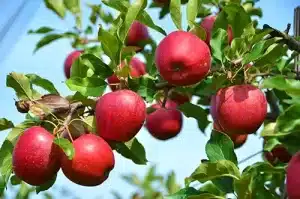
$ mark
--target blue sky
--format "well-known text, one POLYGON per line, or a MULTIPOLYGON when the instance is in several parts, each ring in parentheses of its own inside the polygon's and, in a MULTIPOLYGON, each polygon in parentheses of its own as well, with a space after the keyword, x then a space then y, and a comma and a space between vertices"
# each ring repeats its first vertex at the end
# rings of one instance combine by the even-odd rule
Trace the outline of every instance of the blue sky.
MULTIPOLYGON (((184 179, 195 169, 202 159, 206 158, 205 151, 205 144, 209 138, 199 131, 195 120, 184 118, 184 123, 183 130, 178 137, 172 140, 165 142, 158 141, 152 138, 145 129, 142 129, 137 136, 146 149, 147 157, 150 163, 146 166, 139 166, 124 158, 116 154, 116 165, 108 180, 100 186, 91 188, 82 187, 72 183, 61 174, 61 171, 55 186, 49 191, 56 193, 57 188, 63 187, 67 187, 76 195, 81 198, 103 198, 108 199, 113 198, 109 191, 116 190, 126 198, 135 190, 120 178, 120 175, 135 172, 142 176, 151 164, 157 164, 158 173, 165 174, 173 169, 177 175, 177 181, 183 185, 184 179)), ((63 63, 67 55, 72 49, 67 39, 55 42, 34 54, 33 51, 40 36, 27 35, 25 32, 17 38, 16 44, 10 47, 6 55, 0 62, 0 89, 2 97, 0 99, 1 108, 0 117, 6 117, 16 123, 23 121, 23 115, 17 112, 15 108, 13 99, 16 98, 12 89, 5 87, 6 75, 13 71, 25 73, 35 73, 52 81, 63 95, 67 95, 71 93, 64 83, 63 63)), ((287 23, 293 23, 293 18, 294 8, 300 4, 298 0, 262 0, 257 4, 264 10, 264 15, 259 24, 266 23, 281 30, 286 28, 287 23)), ((69 30, 73 25, 73 20, 69 15, 66 21, 61 20, 41 4, 37 9, 35 14, 30 22, 26 23, 21 19, 18 23, 26 24, 26 30, 33 29, 46 25, 52 27, 62 30, 69 30)), ((262 149, 262 139, 255 135, 251 135, 245 145, 236 151, 239 159, 242 159, 262 149)), ((169 16, 158 22, 158 10, 153 9, 149 9, 150 14, 160 27, 162 27, 169 33, 176 29, 169 16)), ((158 32, 150 31, 151 36, 158 42, 163 38, 158 32)), ((242 168, 256 161, 260 160, 260 155, 239 166, 242 168)), ((0 138, 1 143, 5 137, 7 132, 1 132, 0 138)), ((0 17, 5 20, 5 12, 0 12, 0 17)), ((95 3, 101 2, 96 0, 89 0, 88 2, 95 3)), ((84 9, 84 17, 87 18, 87 9, 84 9)), ((13 39, 16 37, 11 34, 9 39, 13 39)), ((32 198, 41 198, 38 195, 32 198)))

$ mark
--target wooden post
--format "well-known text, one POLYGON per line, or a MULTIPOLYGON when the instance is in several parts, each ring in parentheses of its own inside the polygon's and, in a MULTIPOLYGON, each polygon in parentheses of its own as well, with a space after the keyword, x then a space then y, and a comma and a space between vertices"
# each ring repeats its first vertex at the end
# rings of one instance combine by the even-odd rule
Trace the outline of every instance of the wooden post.
MULTIPOLYGON (((294 37, 299 37, 300 35, 300 6, 299 6, 295 8, 294 13, 294 37)), ((299 62, 300 60, 300 56, 297 56, 294 61, 295 61, 295 70, 298 78, 300 75, 300 66, 299 62)))

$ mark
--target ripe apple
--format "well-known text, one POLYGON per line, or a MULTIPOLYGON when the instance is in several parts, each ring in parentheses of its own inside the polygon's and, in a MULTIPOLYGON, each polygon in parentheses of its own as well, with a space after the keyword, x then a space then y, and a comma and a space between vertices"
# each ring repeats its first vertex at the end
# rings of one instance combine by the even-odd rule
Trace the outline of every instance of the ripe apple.
MULTIPOLYGON (((216 16, 210 15, 212 16, 208 16, 204 18, 203 19, 200 24, 201 27, 205 29, 206 35, 206 41, 205 41, 210 47, 210 41, 212 34, 212 32, 215 20, 216 20, 216 16)), ((229 25, 227 31, 228 37, 228 41, 229 45, 231 43, 233 39, 233 34, 232 29, 229 25)))
POLYGON ((146 119, 146 123, 145 125, 151 135, 156 138, 160 140, 167 140, 173 138, 179 134, 182 128, 182 115, 180 111, 176 109, 177 105, 178 104, 174 104, 175 102, 168 100, 164 109, 161 105, 160 103, 152 105, 151 107, 156 109, 156 110, 148 115, 147 115, 146 119))
POLYGON ((210 69, 211 65, 211 57, 210 50, 206 43, 199 39, 198 37, 191 33, 182 31, 174 31, 167 36, 161 41, 156 50, 155 57, 155 62, 159 72, 162 77, 171 84, 179 86, 185 86, 195 84, 199 82, 206 76, 210 69))
POLYGON ((147 27, 143 24, 138 21, 134 21, 131 26, 128 33, 126 40, 126 45, 129 46, 136 46, 143 47, 143 45, 141 45, 141 42, 143 42, 149 39, 149 35, 147 27))
MULTIPOLYGON (((175 109, 179 106, 178 105, 175 101, 169 99, 166 101, 165 108, 170 109, 175 109)), ((162 108, 162 101, 158 101, 157 103, 152 105, 151 107, 155 109, 159 109, 162 108)))
POLYGON ((300 197, 300 191, 299 186, 300 188, 300 182, 299 178, 300 174, 300 152, 299 152, 295 154, 290 161, 287 168, 287 178, 286 182, 287 190, 287 194, 289 199, 299 199, 300 197))
POLYGON ((101 184, 108 178, 110 171, 114 168, 115 162, 114 155, 112 150, 108 143, 98 136, 91 134, 86 134, 81 136, 73 142, 75 154, 72 160, 69 160, 66 154, 62 155, 62 161, 61 166, 63 172, 68 179, 77 184, 84 186, 96 186, 101 184))
MULTIPOLYGON (((130 62, 129 64, 130 68, 130 75, 133 77, 137 78, 146 74, 146 65, 142 61, 135 57, 133 57, 130 62)), ((107 80, 109 84, 116 84, 120 83, 120 81, 118 77, 114 74, 107 79, 107 80)), ((118 87, 115 85, 110 85, 111 90, 113 91, 117 90, 118 87)), ((125 63, 123 61, 120 66, 123 67, 125 66, 125 63)))
POLYGON ((145 120, 146 114, 146 107, 145 103, 141 97, 136 93, 130 90, 119 90, 114 92, 108 93, 102 96, 98 101, 96 105, 96 121, 97 131, 101 137, 109 141, 114 141, 125 142, 131 140, 138 132, 141 128, 145 120))
POLYGON ((236 85, 221 89, 217 92, 216 97, 215 109, 216 114, 215 116, 216 120, 215 122, 222 128, 224 132, 227 132, 239 134, 250 134, 255 132, 261 125, 263 123, 267 113, 267 101, 263 92, 256 87, 252 85, 244 84, 246 85, 236 85))
POLYGON ((246 134, 233 134, 225 132, 223 132, 223 130, 219 127, 217 123, 213 123, 213 128, 218 131, 222 132, 228 135, 233 142, 234 143, 234 147, 235 149, 239 148, 247 141, 248 135, 246 134))
POLYGON ((83 52, 82 50, 76 50, 72 52, 67 56, 67 57, 64 63, 64 70, 66 78, 70 78, 71 67, 73 63, 83 52))
POLYGON ((25 182, 31 185, 38 186, 43 184, 47 182, 53 178, 58 171, 60 167, 60 156, 61 152, 58 146, 53 143, 54 136, 45 129, 39 126, 33 126, 24 131, 22 135, 19 138, 14 148, 12 162, 13 166, 13 170, 16 176, 25 182))
POLYGON ((286 163, 288 163, 292 157, 290 153, 288 151, 284 145, 277 145, 277 146, 273 148, 271 152, 264 152, 264 156, 267 161, 273 165, 274 165, 279 162, 286 163))
POLYGON ((190 102, 191 98, 188 94, 185 94, 177 92, 172 92, 170 95, 170 99, 177 103, 179 105, 181 105, 187 102, 190 102))

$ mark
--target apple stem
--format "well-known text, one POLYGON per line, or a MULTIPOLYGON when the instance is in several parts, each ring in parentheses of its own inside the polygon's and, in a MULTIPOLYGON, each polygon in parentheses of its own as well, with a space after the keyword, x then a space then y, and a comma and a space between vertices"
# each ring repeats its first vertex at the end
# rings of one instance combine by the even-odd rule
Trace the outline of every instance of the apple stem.
POLYGON ((169 93, 169 88, 166 87, 164 90, 164 98, 162 104, 162 108, 166 108, 165 107, 168 97, 169 93))

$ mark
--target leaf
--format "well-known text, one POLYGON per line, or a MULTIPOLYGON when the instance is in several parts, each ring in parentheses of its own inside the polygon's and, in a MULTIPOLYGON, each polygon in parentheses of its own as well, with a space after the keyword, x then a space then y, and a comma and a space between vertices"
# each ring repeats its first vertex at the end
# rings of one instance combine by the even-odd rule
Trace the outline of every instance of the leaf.
POLYGON ((200 131, 204 132, 206 128, 209 123, 208 119, 207 118, 208 113, 202 108, 199 106, 195 105, 191 103, 184 103, 183 105, 179 106, 179 110, 187 117, 191 117, 197 120, 198 124, 198 127, 202 130, 200 131))
POLYGON ((192 187, 189 187, 182 189, 179 191, 171 195, 164 197, 166 199, 188 199, 190 196, 197 195, 200 193, 199 191, 192 187))
POLYGON ((155 30, 160 33, 166 36, 167 34, 164 29, 154 23, 151 17, 146 11, 142 11, 142 12, 138 17, 137 19, 144 24, 150 28, 153 28, 151 29, 155 30))
POLYGON ((216 59, 220 61, 222 63, 224 62, 224 58, 223 54, 225 47, 227 43, 227 32, 223 29, 219 29, 215 32, 214 32, 210 41, 210 44, 212 52, 212 56, 216 59))
POLYGON ((127 12, 127 10, 129 6, 130 5, 128 1, 120 0, 102 0, 102 2, 106 5, 123 13, 127 12))
POLYGON ((279 132, 278 135, 287 135, 295 132, 299 132, 300 122, 299 113, 300 115, 300 104, 296 104, 291 106, 282 113, 277 119, 276 124, 275 131, 279 132))
POLYGON ((69 160, 72 160, 75 154, 75 150, 73 145, 68 139, 62 138, 55 138, 53 142, 54 142, 54 144, 58 145, 64 152, 66 156, 67 156, 69 160))
POLYGON ((6 140, 7 140, 14 145, 18 139, 21 134, 28 128, 36 125, 40 125, 40 122, 28 120, 25 120, 25 121, 19 124, 13 128, 11 130, 8 134, 6 138, 6 140))
POLYGON ((202 193, 204 194, 201 194, 197 196, 192 196, 187 199, 225 199, 225 197, 217 196, 212 194, 206 193, 202 193))
POLYGON ((169 194, 172 194, 176 192, 180 189, 180 187, 176 182, 176 175, 174 171, 170 172, 167 178, 166 183, 166 187, 168 191, 169 194))
POLYGON ((83 119, 85 120, 83 121, 85 126, 85 128, 87 128, 89 132, 94 132, 95 134, 96 130, 96 122, 95 118, 96 120, 95 116, 89 116, 83 119))
POLYGON ((14 176, 11 176, 10 180, 12 185, 19 185, 21 183, 21 179, 19 179, 16 175, 12 175, 14 176))
POLYGON ((51 94, 59 94, 54 85, 52 82, 46 79, 42 78, 39 76, 35 74, 27 74, 26 77, 28 77, 30 82, 32 83, 30 84, 33 84, 42 88, 49 92, 51 94))
POLYGON ((127 11, 123 25, 121 29, 120 30, 120 39, 124 44, 124 42, 126 38, 130 28, 132 24, 137 18, 141 12, 145 9, 147 5, 147 1, 143 0, 135 0, 134 3, 131 4, 127 11))
POLYGON ((206 150, 207 158, 208 156, 209 160, 213 162, 221 160, 227 160, 231 161, 237 165, 237 157, 234 151, 234 145, 231 139, 227 135, 217 131, 213 130, 211 134, 211 138, 210 139, 207 143, 205 148, 206 150))
POLYGON ((224 193, 215 185, 211 182, 207 182, 209 183, 206 183, 202 186, 201 187, 199 190, 199 191, 209 193, 216 195, 222 196, 220 195, 225 195, 225 193, 224 193))
POLYGON ((181 5, 181 0, 170 0, 170 6, 169 4, 171 17, 173 21, 173 22, 177 28, 177 29, 182 30, 182 22, 181 5))
POLYGON ((201 26, 195 23, 193 23, 193 27, 192 25, 193 28, 189 31, 191 32, 197 36, 202 40, 205 41, 207 36, 206 33, 205 29, 201 26))
POLYGON ((138 93, 141 97, 145 98, 147 102, 152 102, 156 93, 156 88, 154 80, 146 76, 143 76, 139 78, 129 78, 128 80, 129 88, 134 91, 138 93))
POLYGON ((185 179, 186 185, 190 184, 191 182, 198 181, 202 183, 206 182, 210 180, 217 179, 221 177, 229 177, 237 180, 240 178, 240 174, 239 170, 236 165, 232 162, 227 160, 219 160, 221 161, 213 162, 207 162, 200 164, 200 165, 191 175, 191 176, 185 179))
POLYGON ((264 45, 265 45, 265 41, 259 41, 258 43, 254 44, 254 45, 250 52, 246 54, 243 58, 243 59, 242 63, 245 64, 249 63, 258 59, 263 55, 264 45))
POLYGON ((80 0, 64 0, 64 4, 66 8, 72 12, 74 14, 76 14, 80 12, 80 0))
POLYGON ((5 118, 0 118, 0 131, 6 130, 14 127, 14 124, 10 121, 5 118))
POLYGON ((272 65, 276 63, 277 60, 281 57, 286 55, 287 53, 288 48, 286 45, 274 43, 270 46, 269 47, 266 51, 263 56, 262 56, 255 62, 255 66, 258 67, 262 67, 268 65, 272 66, 272 65))
POLYGON ((144 148, 142 144, 135 138, 133 138, 133 139, 125 143, 116 143, 118 142, 112 143, 112 148, 114 149, 120 154, 124 157, 131 160, 135 163, 137 164, 144 165, 148 162, 146 158, 146 153, 144 148))
POLYGON ((12 172, 12 159, 13 147, 12 143, 8 140, 5 140, 2 145, 0 151, 0 195, 2 195, 7 185, 7 183, 12 172))
POLYGON ((45 183, 41 185, 36 187, 36 192, 37 194, 43 191, 45 191, 52 187, 54 184, 56 180, 57 176, 57 173, 52 179, 45 183))
POLYGON ((82 78, 76 77, 72 77, 66 81, 66 83, 70 90, 79 92, 83 95, 86 96, 90 96, 97 97, 102 95, 106 88, 107 84, 103 79, 96 77, 90 77, 82 78))
POLYGON ((263 137, 267 136, 271 136, 275 134, 275 132, 276 122, 273 122, 266 124, 261 132, 261 136, 263 137))
POLYGON ((187 17, 188 23, 190 27, 193 27, 193 25, 197 16, 198 12, 199 2, 200 4, 199 0, 189 0, 187 6, 187 17))
POLYGON ((115 61, 117 58, 117 54, 119 50, 119 47, 120 45, 118 40, 117 37, 116 37, 107 31, 100 27, 98 33, 98 39, 101 43, 103 50, 108 57, 113 61, 115 61))
POLYGON ((44 26, 42 27, 41 27, 36 30, 30 30, 29 29, 28 34, 43 34, 48 33, 54 31, 54 29, 50 27, 44 26))
POLYGON ((33 95, 31 87, 30 80, 24 75, 20 73, 13 72, 8 75, 7 76, 6 82, 6 86, 9 87, 13 88, 15 90, 16 94, 20 100, 31 100, 33 99, 33 95))
POLYGON ((279 76, 270 77, 264 80, 261 86, 263 88, 271 88, 276 89, 281 91, 285 91, 287 94, 291 95, 300 96, 300 82, 296 80, 292 79, 288 79, 283 76, 277 75, 279 76))
POLYGON ((88 65, 94 72, 94 74, 99 76, 104 79, 105 79, 113 74, 113 70, 98 57, 92 54, 84 54, 81 56, 82 60, 87 60, 92 64, 88 65))
POLYGON ((66 11, 65 7, 63 3, 63 0, 44 0, 46 7, 56 13, 59 17, 63 19, 65 17, 65 13, 66 11))
POLYGON ((34 48, 34 53, 41 48, 47 45, 56 40, 60 39, 64 37, 64 35, 60 34, 49 34, 45 36, 41 39, 40 39, 36 45, 35 50, 34 48))

